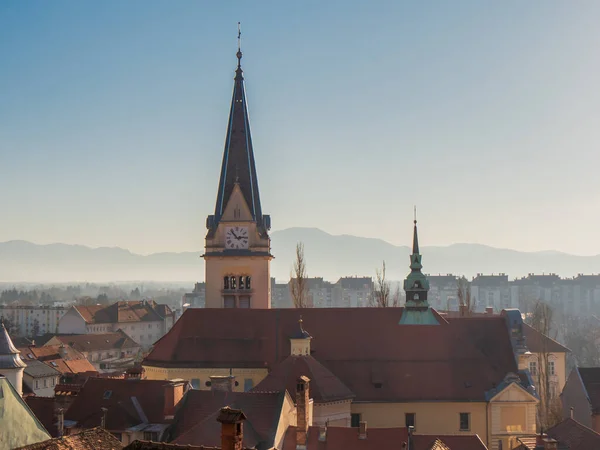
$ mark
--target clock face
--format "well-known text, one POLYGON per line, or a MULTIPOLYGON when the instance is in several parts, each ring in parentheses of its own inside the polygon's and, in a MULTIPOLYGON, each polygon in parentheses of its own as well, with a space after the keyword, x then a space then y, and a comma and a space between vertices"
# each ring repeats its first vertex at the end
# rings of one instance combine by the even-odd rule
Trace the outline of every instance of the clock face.
POLYGON ((249 244, 248 227, 236 226, 234 227, 227 227, 225 231, 225 247, 228 249, 247 249, 249 244))

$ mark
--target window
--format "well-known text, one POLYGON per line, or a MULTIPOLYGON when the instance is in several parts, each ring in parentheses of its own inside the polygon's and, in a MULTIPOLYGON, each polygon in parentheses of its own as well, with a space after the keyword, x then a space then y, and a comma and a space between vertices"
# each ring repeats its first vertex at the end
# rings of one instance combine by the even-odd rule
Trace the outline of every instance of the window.
POLYGON ((250 276, 246 276, 246 285, 245 283, 246 289, 251 289, 251 278, 250 276))
POLYGON ((239 299, 239 308, 246 308, 246 309, 250 308, 250 297, 248 296, 241 296, 239 299))
POLYGON ((225 296, 224 299, 224 308, 235 308, 236 304, 235 305, 236 301, 235 296, 225 296))
POLYGON ((39 382, 37 379, 35 382, 35 389, 39 389, 39 382))
POLYGON ((459 430, 462 431, 469 431, 470 429, 470 413, 459 413, 459 430))
POLYGON ((158 433, 156 432, 146 432, 145 430, 144 435, 144 440, 151 441, 158 441, 158 433))
POLYGON ((244 379, 244 390, 245 392, 250 391, 253 387, 253 379, 244 379))
POLYGON ((416 428, 416 414, 414 413, 405 413, 405 425, 407 428, 410 427, 416 428))
POLYGON ((529 370, 531 374, 531 375, 536 376, 537 374, 537 362, 535 361, 531 361, 529 364, 529 370))
POLYGON ((52 387, 56 386, 55 385, 55 381, 56 382, 55 378, 53 376, 51 383, 52 387))
POLYGON ((357 428, 360 426, 361 416, 359 413, 352 413, 351 416, 351 427, 353 427, 357 428))
POLYGON ((47 378, 43 379, 43 387, 45 388, 49 387, 47 385, 47 379, 45 379, 47 378))
POLYGON ((239 278, 239 289, 243 290, 244 288, 244 278, 245 277, 241 276, 239 278))
POLYGON ((107 400, 111 398, 112 392, 111 390, 108 390, 104 392, 103 397, 104 400, 107 400))
POLYGON ((553 376, 554 374, 555 376, 555 362, 553 361, 549 361, 548 364, 548 374, 553 376))
POLYGON ((235 276, 231 276, 230 279, 230 289, 236 289, 236 278, 235 276))
POLYGON ((229 278, 230 277, 226 276, 224 278, 224 288, 225 290, 229 289, 229 278))
POLYGON ((196 378, 192 378, 194 379, 191 379, 191 384, 193 389, 199 389, 200 387, 200 380, 196 378))

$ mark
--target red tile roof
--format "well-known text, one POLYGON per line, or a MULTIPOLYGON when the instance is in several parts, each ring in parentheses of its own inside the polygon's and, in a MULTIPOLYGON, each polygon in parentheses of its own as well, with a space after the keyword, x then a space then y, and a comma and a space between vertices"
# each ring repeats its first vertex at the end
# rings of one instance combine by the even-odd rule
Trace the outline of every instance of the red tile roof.
POLYGON ((175 415, 172 437, 174 443, 196 445, 219 446, 221 441, 221 425, 217 420, 221 408, 227 406, 242 410, 248 419, 244 422, 244 445, 248 447, 254 447, 260 442, 273 443, 286 392, 234 392, 212 391, 188 390, 175 415))
POLYGON ((590 402, 593 413, 596 414, 600 413, 600 367, 584 368, 579 367, 577 369, 590 402))
MULTIPOLYGON (((502 381, 508 372, 518 372, 506 323, 503 317, 488 318, 484 320, 460 319, 442 320, 440 325, 398 325, 403 308, 309 308, 301 311, 304 327, 313 337, 311 343, 312 355, 346 385, 360 401, 465 400, 481 401, 485 399, 485 392, 502 381)), ((169 332, 158 341, 143 364, 170 367, 266 367, 272 369, 290 355, 290 337, 297 329, 300 312, 295 309, 188 309, 169 332)))
POLYGON ((123 446, 112 434, 100 428, 93 428, 95 429, 85 430, 76 434, 59 438, 55 438, 32 445, 21 447, 16 450, 121 450, 123 446))
POLYGON ((145 441, 141 440, 137 440, 124 447, 124 450, 220 450, 220 447, 193 446, 189 445, 182 445, 172 444, 161 442, 145 441))
POLYGON ((146 421, 152 424, 162 424, 170 422, 165 417, 165 397, 166 387, 172 385, 171 381, 154 380, 95 378, 89 378, 83 386, 65 414, 65 420, 76 421, 79 427, 90 428, 100 425, 102 414, 101 408, 107 408, 106 428, 112 431, 123 430, 146 421))
POLYGON ((290 356, 277 365, 273 369, 252 391, 280 391, 287 390, 294 398, 297 380, 300 376, 307 376, 310 380, 310 396, 316 403, 320 403, 351 399, 354 395, 334 374, 320 363, 313 356, 290 356))
MULTIPOLYGON (((310 427, 307 436, 307 450, 401 450, 407 448, 402 445, 408 441, 407 428, 367 428, 366 439, 359 439, 359 428, 337 427, 327 427, 325 441, 319 441, 320 427, 310 427)), ((451 450, 487 450, 486 446, 477 435, 422 435, 414 434, 412 440, 412 450, 430 450, 438 440, 451 450)), ((292 426, 287 429, 282 450, 296 450, 296 427, 292 426)))
POLYGON ((559 441, 559 444, 567 444, 569 449, 570 450, 583 450, 600 449, 600 435, 593 430, 570 418, 569 418, 547 430, 547 435, 559 441))
POLYGON ((541 333, 534 328, 523 322, 523 333, 525 337, 525 343, 528 349, 533 353, 554 352, 558 353, 562 352, 566 353, 571 351, 569 349, 555 340, 541 333))
POLYGON ((29 360, 36 359, 57 370, 63 374, 76 374, 80 373, 97 374, 96 368, 87 360, 83 354, 67 345, 63 346, 66 353, 64 357, 60 354, 60 345, 51 345, 40 347, 32 346, 20 349, 25 363, 29 360))
POLYGON ((136 322, 144 321, 145 322, 151 322, 162 321, 163 317, 154 308, 155 302, 139 301, 120 301, 108 306, 95 305, 89 306, 76 305, 74 307, 82 316, 87 323, 113 323, 136 322))
POLYGON ((93 334, 71 335, 58 335, 54 338, 80 352, 101 351, 116 349, 124 349, 140 347, 141 346, 124 332, 120 330, 113 333, 93 334))

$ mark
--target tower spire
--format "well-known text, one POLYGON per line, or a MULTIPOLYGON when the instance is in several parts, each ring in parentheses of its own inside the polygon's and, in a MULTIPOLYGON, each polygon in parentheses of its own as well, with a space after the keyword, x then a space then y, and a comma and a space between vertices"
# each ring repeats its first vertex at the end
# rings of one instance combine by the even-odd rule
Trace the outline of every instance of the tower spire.
POLYGON ((416 210, 416 206, 414 206, 414 222, 413 243, 413 254, 419 254, 418 236, 417 231, 417 225, 416 210))
MULTIPOLYGON (((241 48, 241 25, 238 21, 238 29, 237 67, 235 71, 234 83, 220 177, 214 216, 209 216, 207 223, 208 229, 214 229, 219 223, 231 196, 235 184, 238 183, 253 220, 262 229, 269 229, 269 223, 264 223, 263 218, 258 185, 258 181, 255 163, 245 91, 243 72, 241 66, 242 53, 241 48)), ((264 221, 269 222, 268 218, 264 221)))

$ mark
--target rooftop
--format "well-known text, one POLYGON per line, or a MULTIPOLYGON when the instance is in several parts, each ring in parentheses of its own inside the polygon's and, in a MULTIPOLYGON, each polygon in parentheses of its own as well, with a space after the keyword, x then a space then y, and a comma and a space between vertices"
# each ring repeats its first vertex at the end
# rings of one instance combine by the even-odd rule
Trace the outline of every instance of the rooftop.
POLYGON ((600 449, 600 435, 591 429, 572 419, 569 418, 547 430, 547 435, 552 438, 556 439, 562 445, 566 444, 570 450, 581 450, 600 449))
POLYGON ((16 450, 121 450, 123 446, 111 433, 101 428, 92 428, 94 429, 85 430, 73 435, 50 439, 36 444, 21 447, 16 450))

